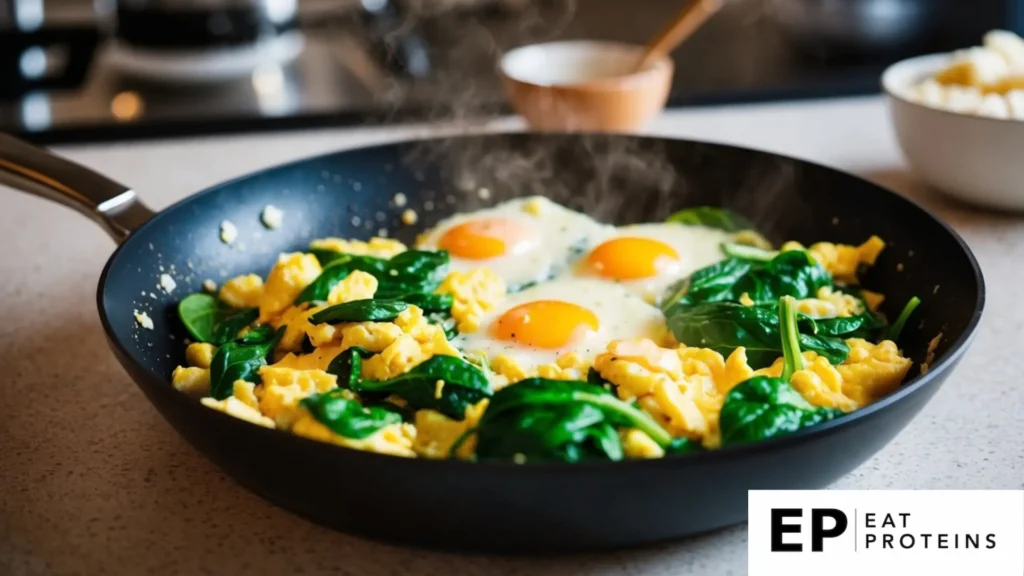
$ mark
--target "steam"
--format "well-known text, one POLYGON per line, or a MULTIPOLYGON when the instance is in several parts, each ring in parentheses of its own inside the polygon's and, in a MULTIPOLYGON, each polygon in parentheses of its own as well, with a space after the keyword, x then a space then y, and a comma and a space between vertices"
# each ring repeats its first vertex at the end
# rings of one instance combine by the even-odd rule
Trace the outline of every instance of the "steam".
MULTIPOLYGON (((424 140, 407 148, 403 162, 416 174, 438 174, 439 180, 426 183, 423 199, 441 207, 443 212, 476 210, 514 197, 541 195, 605 222, 620 224, 659 221, 681 208, 704 204, 731 208, 751 218, 768 237, 778 241, 777 233, 794 229, 794 220, 810 216, 783 199, 789 197, 800 174, 795 164, 770 156, 738 151, 723 151, 711 145, 677 143, 656 139, 596 134, 501 134, 483 137, 461 136, 424 140)), ((468 0, 419 0, 420 12, 412 13, 430 34, 456 40, 445 60, 450 75, 437 77, 423 89, 433 91, 435 101, 441 102, 427 115, 433 124, 444 123, 434 134, 478 134, 500 111, 503 94, 479 93, 496 87, 478 85, 476 78, 496 75, 493 70, 474 71, 480 64, 480 50, 490 48, 496 56, 510 48, 560 37, 577 9, 577 0, 522 3, 514 16, 501 18, 517 22, 513 30, 490 26, 470 16, 430 19, 431 10, 446 9, 438 5, 468 0)))

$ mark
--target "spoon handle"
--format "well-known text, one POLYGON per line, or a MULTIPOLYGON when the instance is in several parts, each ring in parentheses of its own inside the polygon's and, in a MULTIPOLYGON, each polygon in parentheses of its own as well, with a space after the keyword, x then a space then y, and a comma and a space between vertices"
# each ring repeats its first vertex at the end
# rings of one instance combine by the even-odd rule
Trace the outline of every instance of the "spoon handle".
POLYGON ((723 0, 693 0, 686 5, 663 31, 647 43, 642 57, 636 69, 637 71, 642 70, 667 54, 692 34, 712 16, 722 8, 723 0))

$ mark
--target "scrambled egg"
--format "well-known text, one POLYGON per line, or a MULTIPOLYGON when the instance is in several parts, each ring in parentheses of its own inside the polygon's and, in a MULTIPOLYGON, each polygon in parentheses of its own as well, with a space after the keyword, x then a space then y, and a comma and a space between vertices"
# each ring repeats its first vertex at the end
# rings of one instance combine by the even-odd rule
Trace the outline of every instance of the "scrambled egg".
POLYGON ((254 273, 235 277, 225 282, 221 287, 218 294, 219 299, 230 306, 236 308, 259 308, 264 294, 264 283, 262 278, 254 273))
POLYGON ((596 358, 594 366, 602 378, 615 385, 619 398, 626 401, 635 401, 676 437, 684 437, 713 443, 717 436, 719 411, 728 391, 737 384, 751 377, 754 373, 747 363, 745 350, 739 347, 726 359, 713 350, 680 346, 676 348, 661 348, 652 340, 640 339, 636 340, 617 340, 609 344, 607 351, 596 358))
POLYGON ((856 283, 858 269, 863 265, 871 266, 875 263, 879 255, 885 247, 885 243, 878 236, 873 236, 859 246, 855 246, 823 242, 815 243, 806 249, 797 242, 788 242, 782 246, 782 251, 795 250, 805 250, 820 264, 831 273, 836 281, 846 283, 856 283))
POLYGON ((274 421, 263 415, 256 409, 250 406, 233 396, 231 396, 223 400, 215 400, 209 397, 205 397, 201 399, 202 404, 208 407, 248 422, 268 428, 274 428, 274 421))
POLYGON ((212 344, 196 342, 188 345, 185 352, 186 362, 191 366, 205 369, 209 368, 216 349, 212 344))
POLYGON ((479 329, 479 322, 484 313, 491 309, 505 297, 507 290, 505 283, 501 278, 489 269, 481 268, 468 273, 458 272, 452 272, 447 276, 437 292, 443 294, 451 294, 454 300, 451 312, 452 316, 457 322, 457 327, 460 333, 471 333, 479 329))
POLYGON ((300 293, 320 275, 322 269, 316 257, 311 254, 295 253, 281 255, 269 274, 265 285, 263 295, 259 303, 259 322, 268 322, 287 308, 291 306, 300 293))
MULTIPOLYGON (((414 451, 422 457, 437 459, 447 458, 454 443, 468 430, 476 426, 485 411, 489 401, 485 399, 475 405, 468 407, 463 421, 453 420, 435 410, 420 410, 416 412, 415 417, 416 439, 413 445, 414 451)), ((456 455, 462 458, 467 458, 474 452, 476 437, 470 436, 459 446, 456 455)))
POLYGON ((555 380, 577 381, 585 379, 592 364, 576 353, 568 353, 557 358, 555 363, 538 365, 531 368, 526 368, 512 356, 503 354, 496 357, 490 362, 490 367, 496 377, 492 379, 492 385, 496 390, 515 382, 528 378, 537 377, 555 380))
POLYGON ((663 449, 646 434, 641 429, 624 429, 620 434, 624 452, 627 457, 635 459, 654 459, 663 457, 665 453, 663 449))
POLYGON ((210 390, 210 373, 209 369, 196 367, 187 367, 177 366, 172 374, 172 384, 175 389, 190 396, 199 398, 208 395, 210 390))
POLYGON ((261 368, 259 372, 262 382, 255 392, 259 402, 259 411, 273 420, 278 428, 289 429, 294 421, 298 418, 299 402, 310 394, 326 392, 337 387, 337 377, 320 370, 300 370, 272 365, 261 368))
POLYGON ((335 305, 363 299, 372 299, 378 287, 378 281, 374 276, 368 273, 359 270, 353 272, 332 288, 328 296, 328 305, 335 305))
POLYGON ((429 323, 423 315, 422 310, 415 306, 411 306, 396 319, 395 324, 404 332, 377 354, 363 362, 363 375, 371 379, 378 380, 386 380, 402 374, 434 355, 444 355, 461 357, 461 353, 448 341, 442 326, 429 323))
POLYGON ((803 299, 796 302, 796 311, 812 318, 821 319, 858 315, 864 312, 864 304, 854 296, 836 291, 829 287, 821 287, 814 298, 803 299))

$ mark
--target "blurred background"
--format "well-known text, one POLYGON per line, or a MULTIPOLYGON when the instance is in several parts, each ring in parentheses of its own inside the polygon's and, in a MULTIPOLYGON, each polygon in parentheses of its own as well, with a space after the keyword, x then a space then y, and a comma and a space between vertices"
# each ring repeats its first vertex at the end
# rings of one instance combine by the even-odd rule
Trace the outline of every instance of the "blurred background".
MULTIPOLYGON (((603 39, 642 43, 681 8, 681 0, 0 0, 0 129, 40 143, 85 142, 325 126, 484 118, 507 112, 496 69, 497 58, 504 50, 524 44, 555 39, 603 39)), ((1024 33, 1024 0, 734 0, 674 54, 677 67, 669 107, 876 93, 881 69, 903 57, 976 45, 987 30, 999 27, 1024 33)))

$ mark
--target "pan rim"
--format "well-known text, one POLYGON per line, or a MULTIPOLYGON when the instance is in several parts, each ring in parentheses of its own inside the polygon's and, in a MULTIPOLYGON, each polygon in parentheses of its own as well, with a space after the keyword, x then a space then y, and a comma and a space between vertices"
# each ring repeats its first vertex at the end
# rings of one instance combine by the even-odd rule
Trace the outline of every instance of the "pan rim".
MULTIPOLYGON (((631 467, 648 467, 710 463, 744 458, 754 454, 779 450, 831 434, 840 429, 889 408, 923 389, 954 368, 975 337, 986 302, 986 285, 979 262, 967 243, 951 226, 916 201, 879 184, 842 170, 789 155, 707 140, 619 134, 552 132, 497 132, 396 140, 370 146, 345 148, 269 166, 210 186, 185 197, 158 212, 115 249, 106 262, 99 278, 96 299, 101 323, 107 338, 121 357, 128 359, 136 370, 148 377, 155 386, 163 386, 194 408, 224 419, 226 424, 247 427, 252 434, 282 435, 318 449, 340 449, 350 456, 371 459, 385 458, 397 465, 402 461, 416 467, 431 466, 494 468, 533 472, 590 472, 615 467, 618 471, 631 467), (110 270, 124 249, 131 244, 135 235, 174 211, 199 198, 256 175, 350 152, 393 148, 440 140, 523 137, 611 137, 717 147, 768 156, 802 164, 869 184, 922 212, 956 241, 970 264, 977 290, 970 321, 943 357, 931 365, 927 373, 918 375, 884 398, 868 406, 827 422, 783 436, 760 441, 691 453, 668 455, 662 458, 614 461, 556 462, 532 462, 525 464, 501 461, 470 461, 454 459, 405 458, 354 449, 302 437, 280 430, 261 427, 206 407, 198 401, 173 390, 166 376, 158 374, 137 360, 115 333, 104 308, 104 296, 110 270)), ((140 380, 129 375, 136 385, 142 388, 140 380)))

